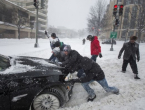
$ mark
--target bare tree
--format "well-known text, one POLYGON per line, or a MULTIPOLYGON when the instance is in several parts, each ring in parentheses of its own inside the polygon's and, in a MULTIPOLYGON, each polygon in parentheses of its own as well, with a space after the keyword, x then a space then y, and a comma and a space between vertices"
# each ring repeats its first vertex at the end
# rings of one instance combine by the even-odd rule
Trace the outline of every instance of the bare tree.
POLYGON ((105 12, 106 7, 105 9, 106 5, 105 0, 98 0, 95 5, 96 6, 93 6, 91 7, 89 15, 90 15, 88 19, 88 30, 90 33, 94 33, 95 35, 99 35, 99 28, 100 30, 102 23, 101 25, 101 21, 105 12))
POLYGON ((112 14, 109 13, 107 9, 106 12, 104 15, 102 20, 101 21, 101 27, 102 31, 111 31, 111 28, 107 28, 110 27, 112 26, 112 22, 110 22, 111 17, 112 19, 112 14))
POLYGON ((18 39, 20 39, 20 31, 23 27, 24 28, 28 27, 30 25, 30 22, 28 21, 30 21, 28 17, 28 13, 20 10, 21 9, 18 9, 14 8, 13 11, 13 20, 15 25, 17 26, 18 30, 18 39), (27 26, 27 25, 28 25, 28 26, 27 26))

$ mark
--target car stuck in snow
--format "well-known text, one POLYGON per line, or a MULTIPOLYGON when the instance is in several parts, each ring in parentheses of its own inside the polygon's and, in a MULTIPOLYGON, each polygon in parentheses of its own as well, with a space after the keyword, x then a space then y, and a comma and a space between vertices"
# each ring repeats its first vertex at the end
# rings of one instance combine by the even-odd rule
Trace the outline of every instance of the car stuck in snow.
POLYGON ((51 63, 46 59, 33 57, 21 56, 10 57, 8 56, 0 55, 0 110, 53 110, 58 109, 58 108, 63 106, 71 97, 72 92, 73 84, 64 82, 65 75, 61 72, 63 68, 51 63))

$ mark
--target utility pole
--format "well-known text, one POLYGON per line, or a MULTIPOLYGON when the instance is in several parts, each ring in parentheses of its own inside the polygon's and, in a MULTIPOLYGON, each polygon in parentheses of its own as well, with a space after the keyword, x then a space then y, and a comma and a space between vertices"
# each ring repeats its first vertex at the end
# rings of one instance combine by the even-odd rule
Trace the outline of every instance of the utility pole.
POLYGON ((34 46, 36 49, 38 46, 38 8, 36 8, 36 42, 34 46))
MULTIPOLYGON (((36 42, 34 46, 36 49, 39 45, 38 44, 38 16, 39 4, 39 0, 34 0, 34 5, 36 8, 36 42)), ((41 0, 41 9, 44 9, 45 7, 45 0, 41 0)))
POLYGON ((38 11, 39 1, 38 0, 34 0, 34 5, 36 8, 36 42, 34 46, 36 49, 38 46, 38 11))

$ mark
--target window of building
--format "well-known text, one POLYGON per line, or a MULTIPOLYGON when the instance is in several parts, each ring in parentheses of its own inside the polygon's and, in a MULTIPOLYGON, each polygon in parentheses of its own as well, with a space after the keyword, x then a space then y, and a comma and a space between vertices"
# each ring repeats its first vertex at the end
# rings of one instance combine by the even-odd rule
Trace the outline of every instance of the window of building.
POLYGON ((128 37, 133 36, 134 35, 134 31, 129 31, 128 33, 128 37))
POLYGON ((136 25, 136 21, 137 11, 137 6, 133 6, 132 9, 131 15, 130 26, 131 29, 134 29, 136 25))
POLYGON ((122 30, 121 38, 125 38, 126 36, 126 30, 124 30, 123 32, 122 30))
POLYGON ((25 6, 30 6, 34 4, 34 2, 30 2, 25 4, 27 5, 25 6))
POLYGON ((124 13, 125 11, 124 16, 123 25, 123 29, 125 29, 129 27, 129 7, 126 7, 124 13))
POLYGON ((124 3, 125 1, 125 5, 127 5, 131 4, 131 0, 125 0, 124 3))
POLYGON ((134 4, 138 4, 138 0, 134 0, 134 4))

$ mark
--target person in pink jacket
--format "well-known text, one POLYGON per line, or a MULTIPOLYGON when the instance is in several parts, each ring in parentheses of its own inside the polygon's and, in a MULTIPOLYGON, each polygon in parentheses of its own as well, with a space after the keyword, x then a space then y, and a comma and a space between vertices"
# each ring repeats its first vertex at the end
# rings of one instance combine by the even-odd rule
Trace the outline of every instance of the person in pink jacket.
POLYGON ((87 38, 87 40, 91 41, 91 59, 95 61, 95 63, 98 56, 99 54, 100 59, 102 57, 101 50, 100 42, 99 41, 97 36, 88 35, 87 38))

